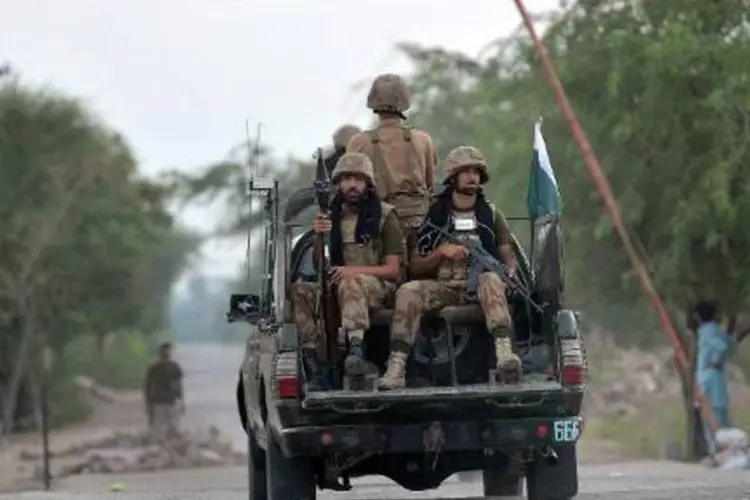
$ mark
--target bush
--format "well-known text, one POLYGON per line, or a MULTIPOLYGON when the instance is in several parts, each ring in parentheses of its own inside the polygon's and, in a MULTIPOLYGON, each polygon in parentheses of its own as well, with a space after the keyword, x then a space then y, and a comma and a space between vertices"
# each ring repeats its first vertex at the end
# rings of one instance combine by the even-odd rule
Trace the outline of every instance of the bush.
POLYGON ((148 337, 139 332, 126 331, 113 334, 107 339, 104 348, 103 358, 99 361, 94 338, 87 336, 76 339, 66 347, 63 358, 63 363, 66 367, 66 372, 72 376, 83 375, 94 378, 100 383, 116 389, 135 389, 140 387, 151 358, 151 347, 148 337))
POLYGON ((137 332, 123 332, 115 335, 111 342, 106 346, 102 371, 99 382, 105 385, 118 389, 135 389, 141 387, 147 370, 151 360, 151 347, 147 337, 137 332))

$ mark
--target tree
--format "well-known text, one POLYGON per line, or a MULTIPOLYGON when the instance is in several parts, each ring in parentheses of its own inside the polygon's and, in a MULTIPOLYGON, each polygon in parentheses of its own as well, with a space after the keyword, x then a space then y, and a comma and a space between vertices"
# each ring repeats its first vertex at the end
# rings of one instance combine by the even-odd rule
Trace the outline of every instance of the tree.
POLYGON ((169 191, 164 187, 138 178, 135 162, 126 141, 110 129, 76 100, 52 91, 25 87, 15 75, 0 84, 0 165, 3 178, 0 184, 0 218, 4 221, 0 241, 0 359, 0 403, 2 407, 2 428, 7 432, 13 428, 22 387, 34 381, 28 376, 38 369, 40 349, 48 345, 59 354, 72 338, 85 334, 99 336, 125 328, 153 328, 163 320, 165 296, 195 245, 182 237, 180 247, 173 246, 168 267, 159 261, 169 240, 179 241, 171 214, 165 208, 169 191))
MULTIPOLYGON (((748 277, 741 263, 750 248, 740 221, 747 217, 747 200, 740 180, 747 174, 744 157, 745 116, 743 104, 750 95, 740 84, 750 73, 744 15, 736 2, 697 3, 666 0, 659 2, 580 1, 550 26, 545 41, 578 114, 600 156, 632 230, 639 241, 660 291, 672 305, 681 305, 699 297, 716 297, 731 314, 746 306, 748 277)), ((640 292, 598 196, 587 177, 563 119, 559 116, 526 40, 520 36, 500 52, 480 60, 438 49, 405 45, 401 47, 414 64, 412 79, 417 122, 433 135, 441 153, 461 142, 478 145, 497 165, 487 190, 509 212, 521 211, 528 174, 532 119, 544 114, 545 131, 565 196, 571 299, 580 303, 600 302, 602 295, 619 308, 638 311, 629 326, 606 320, 610 307, 603 307, 600 320, 633 339, 635 331, 648 331, 653 322, 634 321, 644 315, 640 292)))
MULTIPOLYGON (((544 39, 568 95, 603 164, 627 222, 663 298, 676 310, 700 298, 715 298, 723 307, 742 340, 747 334, 748 287, 750 278, 745 262, 750 242, 742 221, 748 218, 747 176, 748 89, 745 83, 750 76, 747 16, 750 2, 721 0, 715 2, 580 0, 552 23, 544 39)), ((531 118, 544 114, 546 135, 565 198, 568 299, 617 335, 620 342, 652 343, 660 340, 620 245, 597 193, 593 190, 562 117, 558 113, 525 38, 519 36, 496 53, 481 60, 435 48, 401 46, 414 63, 412 79, 417 107, 416 121, 432 133, 442 153, 461 141, 479 146, 497 164, 486 190, 508 211, 518 210, 522 201, 515 193, 524 192, 530 151, 531 118)), ((685 391, 689 414, 691 391, 685 391)))

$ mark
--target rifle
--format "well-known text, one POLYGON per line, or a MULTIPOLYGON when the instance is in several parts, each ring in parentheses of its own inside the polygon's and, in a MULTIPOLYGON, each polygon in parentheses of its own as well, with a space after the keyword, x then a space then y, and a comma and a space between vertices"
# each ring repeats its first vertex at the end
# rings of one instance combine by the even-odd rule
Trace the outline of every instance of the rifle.
MULTIPOLYGON (((330 238, 328 234, 316 235, 316 242, 317 280, 320 287, 320 293, 318 315, 323 321, 325 340, 325 351, 324 362, 334 365, 337 358, 338 330, 340 321, 338 305, 328 278, 329 272, 330 238)), ((321 213, 328 215, 331 186, 330 175, 326 166, 322 148, 318 148, 315 155, 317 160, 315 182, 314 180, 313 188, 318 207, 321 213)))
POLYGON ((444 239, 450 243, 465 247, 468 251, 470 259, 470 265, 468 281, 466 290, 469 295, 475 296, 478 288, 480 275, 484 272, 492 272, 498 275, 509 288, 520 295, 534 308, 539 312, 543 311, 541 306, 534 301, 528 288, 517 278, 513 278, 508 275, 507 266, 496 259, 482 247, 480 243, 476 241, 466 241, 460 240, 440 227, 428 220, 425 224, 428 228, 438 232, 444 239))

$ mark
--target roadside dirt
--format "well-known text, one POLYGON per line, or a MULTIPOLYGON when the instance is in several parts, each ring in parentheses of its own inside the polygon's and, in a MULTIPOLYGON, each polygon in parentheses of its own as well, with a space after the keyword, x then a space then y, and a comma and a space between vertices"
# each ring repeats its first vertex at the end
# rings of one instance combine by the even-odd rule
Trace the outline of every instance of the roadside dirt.
MULTIPOLYGON (((115 393, 113 402, 107 402, 92 398, 93 414, 84 422, 51 432, 50 437, 50 448, 54 451, 63 450, 82 442, 105 436, 115 430, 142 429, 145 425, 145 417, 140 393, 136 391, 115 393)), ((22 485, 18 485, 19 478, 27 478, 34 475, 33 466, 26 461, 20 460, 21 451, 42 452, 42 437, 39 432, 13 435, 9 438, 5 449, 0 450, 0 492, 9 491, 17 491, 19 486, 30 486, 25 480, 22 485)))

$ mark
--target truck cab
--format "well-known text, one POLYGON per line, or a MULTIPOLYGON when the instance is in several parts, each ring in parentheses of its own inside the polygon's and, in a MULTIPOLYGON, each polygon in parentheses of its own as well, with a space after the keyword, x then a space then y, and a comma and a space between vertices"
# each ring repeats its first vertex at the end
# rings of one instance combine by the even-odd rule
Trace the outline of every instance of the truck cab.
MULTIPOLYGON (((251 184, 251 191, 264 200, 261 285, 258 293, 232 295, 228 320, 249 323, 249 332, 237 387, 238 413, 248 437, 249 500, 313 500, 320 489, 345 491, 352 488, 351 478, 383 474, 410 491, 434 489, 453 474, 481 470, 485 496, 520 495, 524 484, 529 500, 568 500, 578 492, 576 445, 583 427, 580 412, 586 381, 586 360, 576 312, 563 308, 559 283, 552 286, 544 265, 531 261, 515 236, 512 241, 519 264, 519 275, 542 309, 537 310, 520 294, 508 294, 518 352, 524 361, 524 378, 520 384, 498 384, 488 375, 495 362, 492 341, 484 325, 484 317, 478 305, 450 306, 426 316, 407 366, 407 388, 388 391, 350 391, 334 383, 334 390, 305 392, 305 372, 302 368, 296 330, 287 300, 288 286, 297 281, 316 281, 313 259, 313 233, 300 215, 315 203, 312 189, 299 190, 281 203, 275 181, 251 184)), ((389 347, 391 308, 371 310, 371 327, 365 337, 365 355, 384 372, 389 347)), ((559 250, 532 252, 547 260, 546 267, 561 269, 559 250)), ((560 244, 561 233, 557 227, 545 232, 547 250, 560 244)))

